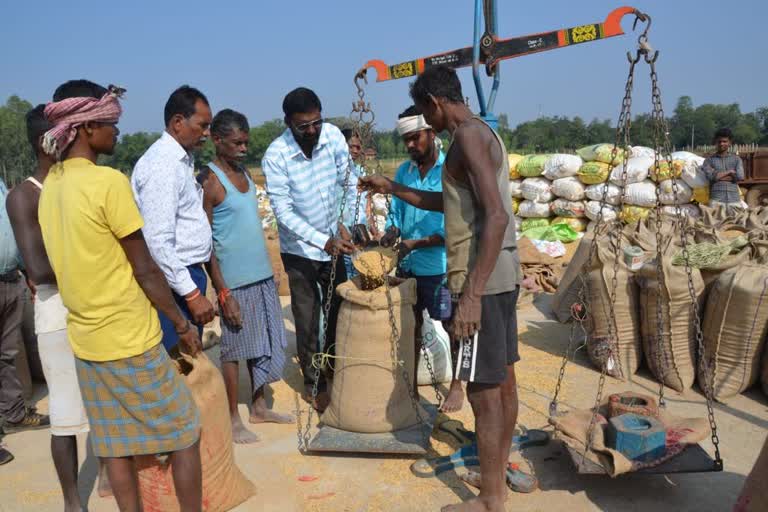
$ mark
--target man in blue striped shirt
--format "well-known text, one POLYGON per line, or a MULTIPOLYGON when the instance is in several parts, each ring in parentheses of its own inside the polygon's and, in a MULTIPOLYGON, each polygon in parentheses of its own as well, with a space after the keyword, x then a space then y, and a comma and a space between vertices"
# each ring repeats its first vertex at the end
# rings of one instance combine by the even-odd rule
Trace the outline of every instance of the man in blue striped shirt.
MULTIPOLYGON (((353 244, 338 237, 339 210, 342 194, 346 190, 348 204, 354 205, 358 177, 355 169, 350 167, 350 159, 346 140, 338 128, 323 121, 320 100, 314 92, 306 88, 298 88, 288 94, 282 103, 287 130, 271 143, 263 158, 262 167, 266 180, 266 187, 278 225, 282 259, 289 281, 292 311, 296 328, 297 350, 308 396, 313 384, 312 357, 319 351, 318 326, 321 307, 324 303, 329 285, 335 287, 347 279, 341 254, 350 254, 355 250, 353 244), (338 253, 335 278, 331 284, 331 257, 338 253)), ((334 294, 329 315, 327 337, 324 341, 324 350, 334 344, 336 321, 340 300, 334 294)), ((328 402, 325 379, 321 374, 318 397, 312 405, 322 411, 328 402)))
POLYGON ((716 147, 716 153, 708 157, 701 166, 703 171, 711 183, 709 207, 724 207, 729 215, 742 207, 738 183, 745 179, 743 164, 741 158, 737 155, 730 153, 730 149, 733 137, 732 132, 729 128, 721 128, 714 134, 714 143, 716 147))

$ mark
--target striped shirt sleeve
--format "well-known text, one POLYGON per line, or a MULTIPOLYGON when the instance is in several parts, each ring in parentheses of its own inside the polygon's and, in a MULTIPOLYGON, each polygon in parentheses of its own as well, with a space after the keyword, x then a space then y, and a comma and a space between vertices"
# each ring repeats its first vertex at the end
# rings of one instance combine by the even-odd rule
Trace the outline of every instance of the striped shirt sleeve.
POLYGON ((295 212, 293 199, 291 194, 287 172, 285 165, 266 155, 262 162, 262 170, 266 178, 266 188, 277 220, 283 227, 289 231, 299 240, 303 240, 320 249, 324 248, 330 236, 321 232, 313 227, 295 212))

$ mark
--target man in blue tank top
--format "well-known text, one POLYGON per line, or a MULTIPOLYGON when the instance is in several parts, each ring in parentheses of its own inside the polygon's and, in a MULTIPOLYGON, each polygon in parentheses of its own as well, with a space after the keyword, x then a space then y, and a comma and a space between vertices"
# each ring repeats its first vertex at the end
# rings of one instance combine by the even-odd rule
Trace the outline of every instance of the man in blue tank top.
POLYGON ((286 337, 278 291, 266 246, 258 205, 255 186, 241 161, 246 157, 249 135, 249 125, 244 115, 226 108, 213 117, 211 132, 217 155, 200 173, 197 180, 204 186, 203 206, 211 224, 213 237, 213 253, 207 269, 217 293, 221 317, 221 363, 228 399, 232 424, 233 440, 237 443, 251 443, 259 440, 258 436, 244 427, 238 412, 238 361, 246 360, 252 387, 252 397, 250 405, 250 423, 290 423, 295 420, 292 416, 280 414, 268 409, 264 396, 265 385, 281 379, 285 361, 286 337))

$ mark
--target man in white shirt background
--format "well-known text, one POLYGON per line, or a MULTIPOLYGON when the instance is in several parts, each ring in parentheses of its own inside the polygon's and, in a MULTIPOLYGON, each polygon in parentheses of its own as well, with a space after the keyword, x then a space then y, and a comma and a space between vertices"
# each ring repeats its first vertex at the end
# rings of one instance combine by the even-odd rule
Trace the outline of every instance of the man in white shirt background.
MULTIPOLYGON (((161 136, 136 163, 131 179, 134 195, 145 223, 143 233, 151 254, 165 275, 180 309, 198 328, 201 335, 203 326, 214 318, 214 307, 206 297, 207 282, 203 264, 209 261, 212 248, 212 234, 202 203, 202 190, 194 177, 194 160, 191 152, 201 147, 208 137, 212 116, 207 98, 197 89, 184 85, 175 90, 167 101, 164 111, 165 130, 161 136)), ((163 332, 163 344, 170 352, 178 343, 178 336, 171 322, 158 311, 163 332)))

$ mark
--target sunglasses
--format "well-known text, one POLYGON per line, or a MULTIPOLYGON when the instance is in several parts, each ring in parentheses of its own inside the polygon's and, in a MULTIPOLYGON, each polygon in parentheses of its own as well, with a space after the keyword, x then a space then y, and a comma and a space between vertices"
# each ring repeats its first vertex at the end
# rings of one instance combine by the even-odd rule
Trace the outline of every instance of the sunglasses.
POLYGON ((298 132, 302 134, 306 132, 310 127, 314 127, 316 129, 320 129, 324 121, 323 117, 318 119, 298 125, 293 125, 294 129, 298 132))

